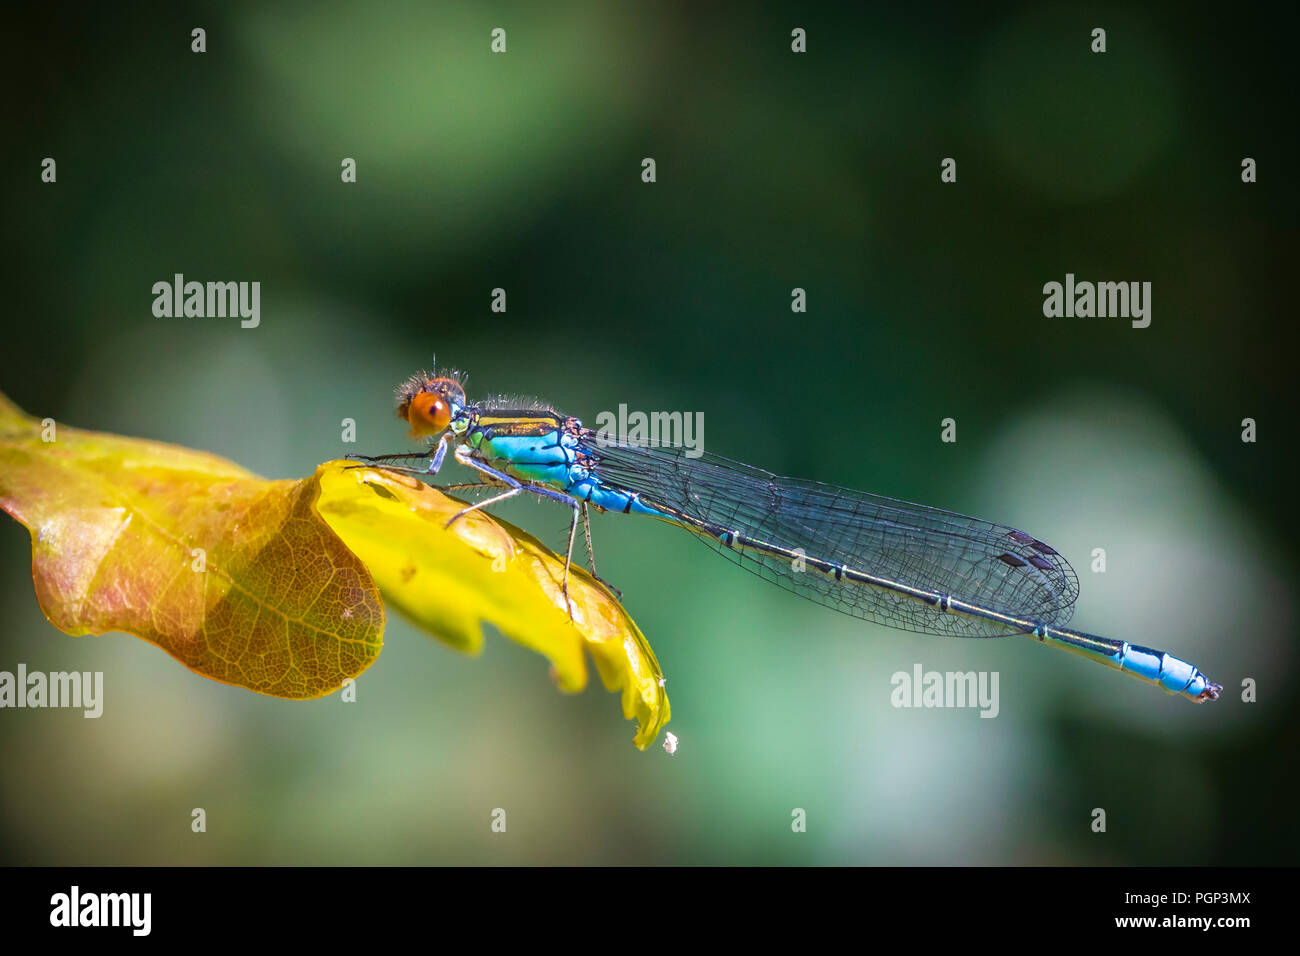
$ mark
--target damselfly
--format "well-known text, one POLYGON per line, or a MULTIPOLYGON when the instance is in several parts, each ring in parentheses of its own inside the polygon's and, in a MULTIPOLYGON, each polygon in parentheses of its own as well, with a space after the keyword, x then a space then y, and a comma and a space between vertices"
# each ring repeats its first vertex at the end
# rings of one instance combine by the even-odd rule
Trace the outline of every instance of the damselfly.
POLYGON ((572 508, 563 587, 565 597, 577 528, 582 524, 593 576, 595 571, 588 509, 654 517, 690 531, 732 560, 800 596, 861 619, 916 632, 959 637, 1028 636, 1042 643, 1078 653, 1198 702, 1217 699, 1221 690, 1195 667, 1165 652, 1064 628, 1079 593, 1078 579, 1068 562, 1051 545, 1013 528, 921 505, 814 482, 781 477, 747 465, 680 447, 604 435, 539 403, 468 402, 458 373, 419 373, 397 389, 398 414, 429 447, 421 452, 357 458, 399 471, 430 476, 438 473, 450 448, 456 461, 477 471, 480 480, 443 489, 487 488, 497 492, 457 513, 448 521, 523 493, 536 494, 572 508), (392 463, 427 458, 422 469, 392 463))

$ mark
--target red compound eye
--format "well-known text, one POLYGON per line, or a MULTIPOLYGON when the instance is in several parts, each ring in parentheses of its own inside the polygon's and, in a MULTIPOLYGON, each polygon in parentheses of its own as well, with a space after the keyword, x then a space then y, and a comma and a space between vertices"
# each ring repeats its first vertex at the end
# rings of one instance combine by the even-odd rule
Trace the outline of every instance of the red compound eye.
POLYGON ((434 392, 421 392, 411 400, 407 413, 407 419, 410 424, 412 437, 441 434, 448 426, 451 416, 451 407, 444 397, 434 392))

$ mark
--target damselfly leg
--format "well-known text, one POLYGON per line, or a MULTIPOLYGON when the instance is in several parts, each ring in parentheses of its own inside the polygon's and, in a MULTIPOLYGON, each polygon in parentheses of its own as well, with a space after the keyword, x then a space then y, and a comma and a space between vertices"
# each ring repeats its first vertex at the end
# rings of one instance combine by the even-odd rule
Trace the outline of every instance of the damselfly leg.
POLYGON ((618 600, 622 601, 622 592, 609 582, 599 576, 596 569, 589 516, 589 505, 583 501, 582 506, 582 518, 591 574, 593 578, 614 593, 618 600))
POLYGON ((569 495, 538 485, 526 485, 511 476, 492 467, 479 459, 469 450, 461 446, 455 450, 456 461, 466 466, 473 468, 493 480, 507 486, 506 491, 461 510, 447 521, 445 527, 449 527, 457 520, 467 514, 512 497, 524 491, 535 493, 542 497, 557 501, 572 508, 572 517, 562 583, 562 590, 570 620, 573 616, 572 606, 567 587, 571 565, 572 552, 579 516, 584 503, 569 495))
MULTIPOLYGON (((572 555, 579 519, 582 524, 592 577, 612 592, 621 600, 623 592, 597 575, 587 502, 538 484, 522 482, 486 463, 462 446, 455 449, 454 456, 458 462, 479 472, 484 480, 436 486, 442 491, 504 489, 499 493, 460 510, 443 525, 448 528, 465 515, 512 498, 521 493, 533 493, 560 503, 571 509, 572 514, 566 551, 562 589, 570 619, 573 615, 567 587, 572 561, 572 555)), ((364 462, 348 468, 379 467, 390 471, 427 477, 438 474, 445 452, 445 445, 440 443, 433 455, 421 452, 395 453, 376 456, 348 455, 349 459, 364 462), (428 464, 422 468, 403 466, 395 462, 428 459, 428 464)))
MULTIPOLYGON (((438 443, 431 456, 426 452, 393 453, 377 456, 367 456, 356 454, 347 455, 347 459, 363 461, 369 465, 376 465, 398 472, 419 475, 437 475, 445 458, 448 446, 447 438, 443 438, 438 443), (389 464, 390 461, 427 459, 428 463, 423 470, 389 464)), ((348 469, 366 467, 366 465, 348 466, 348 469)))
POLYGON ((427 468, 414 468, 391 464, 396 461, 417 459, 421 460, 430 458, 426 453, 395 453, 376 456, 366 456, 358 454, 349 454, 345 457, 349 460, 363 462, 359 464, 346 466, 345 471, 373 466, 381 467, 387 470, 416 475, 430 474, 427 468))

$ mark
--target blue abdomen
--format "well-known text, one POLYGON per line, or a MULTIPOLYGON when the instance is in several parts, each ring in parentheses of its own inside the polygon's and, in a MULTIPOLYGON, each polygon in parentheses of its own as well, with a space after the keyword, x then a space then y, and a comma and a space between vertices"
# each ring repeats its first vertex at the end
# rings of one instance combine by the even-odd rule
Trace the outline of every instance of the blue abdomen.
POLYGON ((575 473, 565 491, 578 499, 613 512, 663 516, 660 511, 642 502, 637 494, 624 489, 608 486, 597 476, 592 475, 584 469, 575 469, 575 473))

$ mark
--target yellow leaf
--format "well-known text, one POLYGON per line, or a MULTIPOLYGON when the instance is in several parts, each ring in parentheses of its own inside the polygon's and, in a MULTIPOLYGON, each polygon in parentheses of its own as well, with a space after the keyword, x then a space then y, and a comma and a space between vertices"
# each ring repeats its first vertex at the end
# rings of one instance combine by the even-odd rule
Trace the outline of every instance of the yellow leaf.
POLYGON ((381 650, 385 598, 432 633, 471 655, 482 649, 484 621, 549 659, 560 689, 578 692, 587 685, 587 652, 607 689, 621 693, 623 713, 640 724, 633 742, 642 750, 654 741, 670 714, 659 665, 643 635, 608 591, 577 565, 570 570, 571 620, 561 590, 564 562, 528 534, 476 511, 446 529, 445 523, 466 504, 401 474, 331 461, 301 481, 267 481, 218 456, 166 444, 87 431, 30 418, 0 394, 0 506, 28 528, 33 540, 33 579, 41 609, 55 626, 73 635, 125 631, 154 643, 201 675, 275 696, 302 699, 328 694, 369 666, 381 650))
POLYGON ((385 616, 379 593, 365 567, 321 519, 314 506, 319 490, 316 480, 266 481, 219 457, 166 444, 86 431, 30 418, 0 394, 0 505, 30 530, 33 544, 33 578, 40 607, 52 624, 71 635, 126 631, 156 644, 200 675, 274 696, 302 699, 328 694, 369 666, 381 650, 385 616))
POLYGON ((507 636, 549 658, 558 687, 568 692, 582 691, 587 682, 584 648, 590 653, 606 689, 621 692, 624 715, 640 724, 633 743, 642 750, 652 743, 671 715, 659 665, 646 639, 615 598, 577 563, 570 568, 568 589, 572 605, 572 620, 566 611, 562 589, 564 561, 526 533, 481 511, 472 512, 446 528, 447 520, 468 505, 410 476, 342 461, 323 464, 317 471, 321 492, 317 508, 336 533, 364 560, 386 600, 433 634, 466 653, 477 654, 483 645, 482 622, 490 622, 507 636))

